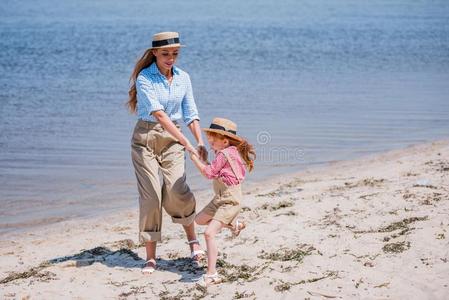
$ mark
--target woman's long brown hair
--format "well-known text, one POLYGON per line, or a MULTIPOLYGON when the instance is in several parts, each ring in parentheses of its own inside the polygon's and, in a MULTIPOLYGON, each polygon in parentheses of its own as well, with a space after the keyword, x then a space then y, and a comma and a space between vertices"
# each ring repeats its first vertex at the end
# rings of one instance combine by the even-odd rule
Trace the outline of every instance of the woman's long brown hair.
POLYGON ((127 105, 130 111, 130 112, 134 113, 136 112, 137 100, 137 96, 136 83, 137 77, 142 70, 143 69, 151 65, 155 60, 155 58, 152 52, 152 49, 147 49, 143 55, 137 62, 130 78, 130 88, 128 94, 129 94, 129 98, 127 102, 127 105))
POLYGON ((249 144, 247 140, 241 137, 240 141, 223 135, 215 132, 208 132, 207 135, 208 135, 222 139, 227 138, 232 146, 236 146, 237 149, 241 157, 244 161, 249 172, 250 171, 251 172, 254 168, 254 161, 256 158, 256 154, 253 145, 249 144))

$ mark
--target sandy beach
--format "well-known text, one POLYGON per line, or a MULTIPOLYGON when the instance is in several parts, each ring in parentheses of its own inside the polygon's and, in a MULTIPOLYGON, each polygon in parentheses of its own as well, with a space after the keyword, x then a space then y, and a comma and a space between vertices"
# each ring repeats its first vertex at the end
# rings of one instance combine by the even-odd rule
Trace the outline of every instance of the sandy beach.
MULTIPOLYGON (((140 271, 144 256, 144 248, 137 243, 137 211, 129 210, 96 218, 66 221, 19 234, 9 233, 0 237, 0 299, 268 299, 449 299, 449 141, 444 140, 373 155, 350 161, 343 161, 293 174, 271 179, 245 188, 244 206, 241 215, 249 226, 235 239, 226 230, 219 235, 219 271, 225 281, 222 285, 205 288, 197 283, 205 269, 190 262, 188 249, 181 227, 170 222, 168 216, 164 217, 163 241, 158 248, 158 270, 150 276, 143 276, 140 271)), ((210 200, 211 192, 196 195, 200 209, 210 200)), ((203 228, 198 227, 198 233, 204 248, 203 228)))

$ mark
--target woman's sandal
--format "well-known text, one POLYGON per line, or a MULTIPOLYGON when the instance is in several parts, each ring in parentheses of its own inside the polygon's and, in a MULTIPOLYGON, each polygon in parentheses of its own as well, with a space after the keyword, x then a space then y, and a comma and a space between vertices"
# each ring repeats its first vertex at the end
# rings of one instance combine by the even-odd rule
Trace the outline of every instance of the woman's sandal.
MULTIPOLYGON (((200 250, 195 250, 191 251, 191 256, 189 257, 195 261, 199 261, 204 258, 205 254, 205 252, 203 250, 199 249, 200 250)), ((196 239, 194 240, 188 241, 189 246, 190 245, 195 243, 199 245, 200 244, 198 240, 196 239)))
POLYGON ((155 259, 150 259, 145 262, 145 266, 141 269, 142 274, 148 275, 153 273, 155 271, 156 267, 156 263, 155 259), (150 265, 148 264, 151 263, 150 265))
POLYGON ((246 223, 242 221, 236 220, 235 226, 233 226, 233 228, 232 232, 235 238, 236 237, 240 234, 240 233, 242 230, 246 228, 246 223))
POLYGON ((215 274, 207 275, 209 274, 204 274, 202 280, 203 278, 204 285, 207 286, 218 284, 222 283, 223 281, 224 280, 220 277, 219 276, 217 272, 215 274))

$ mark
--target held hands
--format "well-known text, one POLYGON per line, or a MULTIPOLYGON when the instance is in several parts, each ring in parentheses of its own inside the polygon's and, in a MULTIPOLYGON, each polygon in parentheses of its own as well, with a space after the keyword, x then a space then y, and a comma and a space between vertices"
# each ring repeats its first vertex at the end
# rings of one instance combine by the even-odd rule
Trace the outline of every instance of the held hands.
POLYGON ((206 148, 203 144, 198 144, 197 147, 197 151, 199 155, 200 160, 205 163, 208 163, 208 152, 206 148))
POLYGON ((196 149, 192 146, 190 142, 188 142, 185 146, 186 151, 189 153, 190 157, 195 156, 200 157, 199 153, 198 153, 197 149, 196 149))
POLYGON ((208 152, 205 146, 201 144, 198 144, 197 148, 195 149, 189 142, 185 147, 188 152, 191 159, 194 160, 194 157, 196 157, 202 162, 206 164, 208 163, 208 152))
POLYGON ((186 148, 189 152, 190 157, 192 161, 195 166, 200 172, 203 175, 207 177, 205 173, 204 173, 207 163, 208 165, 207 158, 207 151, 203 144, 199 144, 195 150, 190 144, 190 147, 186 148))

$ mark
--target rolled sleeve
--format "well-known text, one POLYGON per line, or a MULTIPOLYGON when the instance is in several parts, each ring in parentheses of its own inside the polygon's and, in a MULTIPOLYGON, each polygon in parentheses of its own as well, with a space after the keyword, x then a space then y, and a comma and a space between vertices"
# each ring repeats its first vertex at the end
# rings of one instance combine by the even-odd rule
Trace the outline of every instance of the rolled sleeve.
POLYGON ((199 116, 196 104, 193 95, 193 91, 191 81, 189 76, 187 74, 186 85, 187 83, 186 89, 186 93, 182 101, 182 111, 183 119, 185 124, 188 125, 193 121, 195 120, 199 120, 199 116))
POLYGON ((222 152, 218 153, 216 158, 212 161, 210 165, 207 165, 204 169, 204 175, 209 179, 214 179, 219 177, 220 173, 220 172, 224 167, 226 163, 226 159, 222 153, 220 153, 222 152))
POLYGON ((160 110, 164 110, 164 108, 157 99, 155 91, 152 84, 148 79, 143 76, 139 75, 136 81, 137 99, 139 104, 143 106, 147 112, 151 115, 152 112, 160 110))

